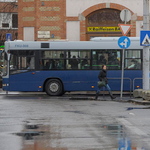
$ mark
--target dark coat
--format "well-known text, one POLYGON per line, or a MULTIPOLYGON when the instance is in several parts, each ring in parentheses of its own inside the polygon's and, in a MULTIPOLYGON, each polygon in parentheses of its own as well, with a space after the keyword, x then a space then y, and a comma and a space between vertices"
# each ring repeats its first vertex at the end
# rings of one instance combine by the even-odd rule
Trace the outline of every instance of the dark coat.
POLYGON ((108 82, 107 75, 107 71, 102 69, 99 74, 98 77, 100 81, 105 81, 106 85, 108 82))

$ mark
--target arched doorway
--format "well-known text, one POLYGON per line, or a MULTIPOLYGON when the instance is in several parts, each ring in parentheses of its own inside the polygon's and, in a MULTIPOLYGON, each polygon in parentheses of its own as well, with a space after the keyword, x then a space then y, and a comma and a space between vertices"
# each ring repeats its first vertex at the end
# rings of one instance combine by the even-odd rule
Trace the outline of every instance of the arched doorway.
MULTIPOLYGON (((115 37, 122 36, 121 30, 120 29, 118 25, 120 23, 124 24, 123 23, 120 18, 120 12, 122 11, 115 9, 105 8, 93 12, 86 17, 86 40, 88 41, 93 37, 115 37)), ((127 36, 130 36, 130 34, 129 32, 127 36)))

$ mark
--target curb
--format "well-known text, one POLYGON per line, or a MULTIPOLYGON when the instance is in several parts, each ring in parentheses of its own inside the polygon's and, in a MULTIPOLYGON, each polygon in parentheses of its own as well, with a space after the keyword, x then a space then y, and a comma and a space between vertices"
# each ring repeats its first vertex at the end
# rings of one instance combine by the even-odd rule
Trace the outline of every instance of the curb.
MULTIPOLYGON (((95 98, 89 97, 70 97, 69 100, 95 100, 95 98)), ((96 101, 97 101, 97 100, 96 99, 96 101)))
POLYGON ((96 101, 112 101, 108 99, 98 99, 96 100, 95 97, 70 97, 69 100, 85 100, 96 101))
POLYGON ((118 102, 127 103, 129 101, 127 100, 118 100, 104 99, 99 99, 95 100, 95 98, 93 97, 70 97, 69 100, 85 100, 96 101, 105 101, 118 102))
POLYGON ((128 102, 134 103, 137 104, 146 105, 150 105, 150 101, 138 100, 134 99, 130 99, 128 102))

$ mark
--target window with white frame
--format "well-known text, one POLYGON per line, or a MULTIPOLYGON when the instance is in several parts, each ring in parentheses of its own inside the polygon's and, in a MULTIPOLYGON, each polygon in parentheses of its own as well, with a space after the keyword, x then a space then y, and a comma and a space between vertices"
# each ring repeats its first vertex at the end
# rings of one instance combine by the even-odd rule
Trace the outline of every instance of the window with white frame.
POLYGON ((0 29, 17 29, 18 27, 18 14, 16 13, 0 13, 0 29))

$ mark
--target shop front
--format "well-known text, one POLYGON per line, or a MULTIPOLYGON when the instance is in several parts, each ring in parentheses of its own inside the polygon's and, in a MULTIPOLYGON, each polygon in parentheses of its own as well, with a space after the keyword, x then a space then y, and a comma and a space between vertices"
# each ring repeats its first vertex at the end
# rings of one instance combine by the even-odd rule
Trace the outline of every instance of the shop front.
MULTIPOLYGON (((86 39, 88 42, 91 38, 96 37, 118 37, 122 36, 122 35, 121 31, 118 25, 119 23, 123 24, 123 23, 120 18, 120 12, 122 11, 115 9, 110 9, 104 8, 106 9, 101 9, 93 12, 86 17, 86 39)), ((130 36, 130 32, 129 32, 127 36, 130 36)), ((128 22, 129 24, 131 23, 129 22, 128 22)))

